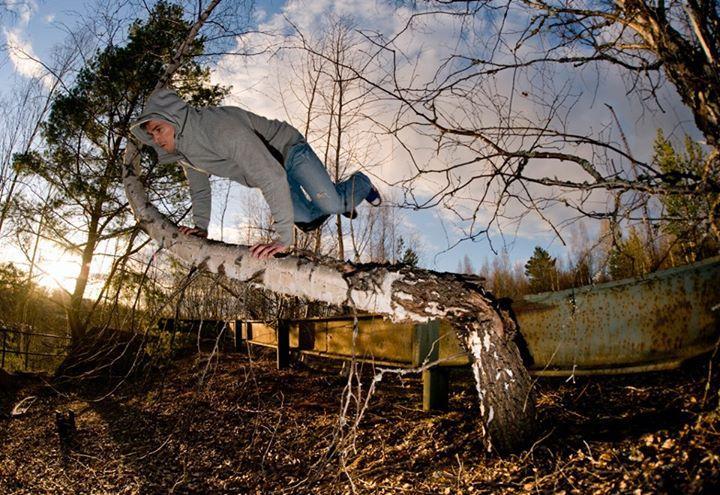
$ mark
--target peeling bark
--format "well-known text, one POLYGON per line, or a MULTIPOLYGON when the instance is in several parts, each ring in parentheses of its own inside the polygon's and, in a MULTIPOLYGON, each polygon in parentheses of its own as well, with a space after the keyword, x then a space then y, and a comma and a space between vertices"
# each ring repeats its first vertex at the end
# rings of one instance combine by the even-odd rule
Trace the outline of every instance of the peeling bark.
POLYGON ((319 261, 303 256, 288 256, 267 260, 259 260, 250 256, 249 247, 232 245, 180 234, 176 226, 164 217, 149 201, 143 185, 135 171, 140 162, 138 150, 132 142, 128 142, 125 159, 124 184, 130 204, 141 227, 159 244, 180 258, 203 269, 237 280, 258 285, 275 292, 382 314, 396 321, 424 322, 433 319, 445 319, 450 321, 467 349, 474 358, 473 368, 480 403, 481 429, 488 450, 506 452, 516 450, 532 438, 535 417, 530 378, 513 341, 515 327, 511 319, 496 307, 492 298, 479 287, 460 275, 436 272, 397 265, 353 264, 332 260, 319 261))

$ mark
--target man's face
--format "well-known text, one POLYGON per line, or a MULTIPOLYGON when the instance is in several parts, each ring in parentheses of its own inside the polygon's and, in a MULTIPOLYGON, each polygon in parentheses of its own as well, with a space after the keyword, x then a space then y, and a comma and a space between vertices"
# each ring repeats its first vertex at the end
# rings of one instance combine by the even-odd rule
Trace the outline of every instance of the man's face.
POLYGON ((171 124, 163 120, 150 120, 145 127, 145 131, 150 135, 154 143, 170 154, 175 152, 175 129, 171 124))

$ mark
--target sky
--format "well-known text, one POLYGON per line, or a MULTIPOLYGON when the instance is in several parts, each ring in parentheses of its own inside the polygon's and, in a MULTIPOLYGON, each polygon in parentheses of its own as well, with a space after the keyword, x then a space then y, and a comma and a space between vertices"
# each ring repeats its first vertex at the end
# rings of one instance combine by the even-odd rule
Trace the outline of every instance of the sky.
MULTIPOLYGON (((29 0, 26 4, 14 8, 14 15, 2 18, 2 39, 5 49, 0 57, 0 95, 10 98, 14 83, 42 70, 37 61, 50 62, 53 48, 65 39, 69 30, 82 21, 83 13, 94 7, 84 0, 29 0)), ((632 148, 643 158, 648 154, 657 128, 662 127, 668 132, 696 132, 688 113, 671 91, 663 94, 666 111, 662 114, 648 114, 626 95, 626 84, 613 74, 603 74, 598 85, 597 74, 569 74, 556 74, 558 84, 574 84, 579 95, 574 120, 579 128, 597 129, 606 124, 609 118, 605 103, 613 104, 632 148)), ((270 56, 246 58, 228 56, 215 59, 211 67, 213 80, 234 87, 226 103, 240 105, 267 117, 293 121, 303 111, 291 99, 278 98, 278 94, 288 94, 293 81, 287 65, 293 61, 293 53, 274 53, 270 56)), ((260 30, 288 33, 288 19, 305 32, 325 29, 323 23, 333 16, 352 18, 357 28, 366 32, 397 33, 409 14, 403 7, 391 8, 392 3, 375 0, 265 0, 256 2, 255 22, 260 30)), ((436 270, 453 271, 467 254, 476 268, 495 255, 483 235, 476 242, 468 241, 458 243, 463 225, 446 209, 405 211, 403 225, 408 232, 417 234, 422 248, 423 265, 436 270)), ((524 262, 538 244, 557 256, 564 256, 567 252, 547 224, 532 217, 518 226, 509 224, 502 234, 495 232, 491 238, 495 252, 506 249, 511 259, 524 262)), ((407 51, 417 57, 416 74, 422 77, 424 70, 435 66, 458 28, 452 21, 423 30, 404 41, 407 51)), ((394 148, 390 141, 381 141, 381 149, 364 164, 355 164, 376 179, 383 194, 389 197, 399 193, 388 185, 402 179, 409 169, 408 158, 394 148)), ((217 235, 218 212, 214 211, 211 233, 217 235)), ((241 202, 242 190, 233 187, 232 197, 241 202)), ((528 111, 534 111, 532 101, 518 103, 528 111)), ((418 183, 419 192, 432 187, 430 183, 418 183)), ((245 43, 260 42, 251 36, 244 38, 245 43)), ((419 150, 427 145, 419 141, 413 141, 419 150)), ((422 156, 431 162, 432 152, 422 156)), ((546 167, 557 167, 557 163, 548 163, 546 167)), ((469 190, 471 197, 479 191, 469 190)))

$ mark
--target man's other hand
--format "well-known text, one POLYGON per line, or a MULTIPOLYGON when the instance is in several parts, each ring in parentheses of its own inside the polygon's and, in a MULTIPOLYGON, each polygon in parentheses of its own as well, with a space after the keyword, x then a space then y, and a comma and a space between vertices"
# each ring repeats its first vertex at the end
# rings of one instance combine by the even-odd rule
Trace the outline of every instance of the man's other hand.
POLYGON ((286 250, 286 246, 280 243, 279 242, 265 244, 263 243, 258 243, 250 248, 251 255, 259 259, 268 259, 274 256, 275 254, 284 252, 286 250))
POLYGON ((186 226, 180 226, 179 229, 180 233, 186 235, 191 235, 203 238, 207 238, 208 234, 207 230, 199 228, 188 227, 186 226))

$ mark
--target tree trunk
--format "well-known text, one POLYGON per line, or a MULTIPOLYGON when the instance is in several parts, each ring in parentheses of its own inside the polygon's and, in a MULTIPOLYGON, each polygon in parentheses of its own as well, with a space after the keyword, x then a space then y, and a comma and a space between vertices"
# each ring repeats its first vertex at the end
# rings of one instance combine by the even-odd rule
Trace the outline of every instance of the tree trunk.
POLYGON ((99 216, 94 214, 89 225, 87 241, 82 253, 81 263, 81 268, 75 284, 74 290, 70 298, 70 302, 66 310, 70 332, 73 344, 79 343, 85 335, 86 327, 86 322, 83 316, 83 299, 89 278, 90 268, 97 242, 98 232, 99 216))
POLYGON ((481 431, 487 448, 503 452, 516 450, 532 439, 535 415, 530 379, 513 340, 515 327, 510 318, 496 307, 493 300, 479 287, 460 275, 448 273, 440 273, 403 266, 369 264, 357 265, 334 260, 317 262, 305 257, 288 256, 269 260, 260 260, 250 256, 249 248, 180 234, 176 226, 166 219, 149 201, 143 186, 136 173, 139 168, 139 154, 133 142, 128 142, 124 170, 124 184, 130 204, 141 227, 158 243, 180 258, 201 268, 233 279, 258 285, 277 293, 301 297, 386 315, 396 321, 422 322, 431 319, 446 319, 450 321, 467 349, 474 358, 473 368, 480 405, 481 431))
MULTIPOLYGON (((692 44, 677 31, 666 17, 665 10, 644 2, 635 0, 624 5, 626 21, 648 45, 649 49, 662 61, 665 74, 677 90, 684 104, 690 108, 694 116, 695 123, 707 140, 708 144, 717 148, 720 144, 720 78, 716 65, 718 61, 713 59, 715 53, 706 53, 699 42, 697 47, 692 44)), ((689 13, 697 7, 689 7, 688 14, 706 16, 702 21, 710 25, 718 21, 714 6, 710 3, 711 7, 703 12, 689 13)), ((711 42, 709 48, 717 51, 717 46, 711 42)), ((699 39, 703 34, 695 32, 699 39)))
MULTIPOLYGON (((344 108, 344 90, 342 78, 338 77, 337 83, 338 93, 337 122, 336 133, 335 160, 335 182, 337 185, 340 181, 340 163, 343 128, 342 120, 344 108)), ((345 257, 344 239, 342 225, 342 217, 339 213, 336 217, 336 224, 338 240, 338 258, 344 261, 345 257)), ((336 64, 336 71, 339 70, 336 64)))

